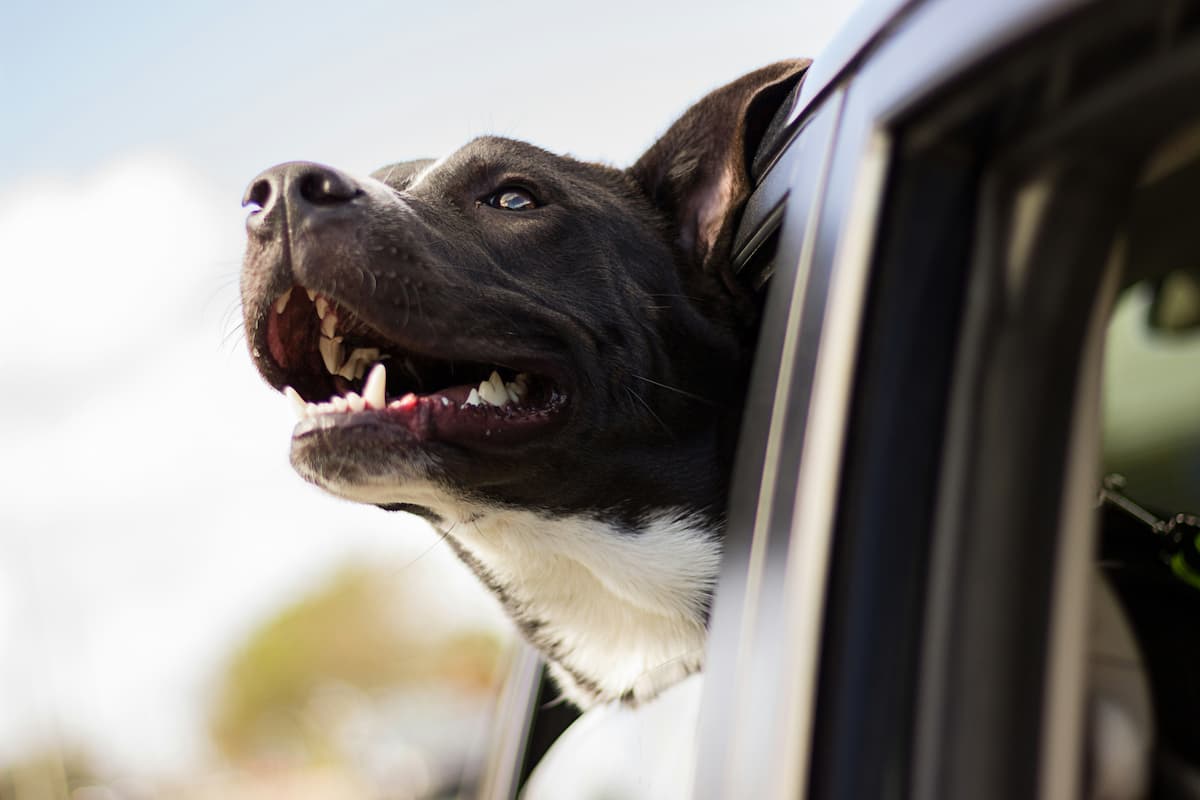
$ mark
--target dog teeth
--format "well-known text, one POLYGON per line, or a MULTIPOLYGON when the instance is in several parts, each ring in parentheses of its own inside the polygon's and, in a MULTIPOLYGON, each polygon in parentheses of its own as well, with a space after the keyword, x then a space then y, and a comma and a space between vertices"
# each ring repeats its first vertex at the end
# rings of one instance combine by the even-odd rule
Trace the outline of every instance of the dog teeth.
POLYGON ((290 288, 285 292, 273 303, 273 308, 276 314, 280 314, 284 313, 290 299, 293 290, 290 288))
MULTIPOLYGON (((418 397, 410 392, 402 398, 388 403, 386 395, 387 371, 378 348, 356 348, 346 357, 342 337, 321 336, 319 340, 319 348, 327 370, 348 380, 359 380, 366 373, 361 395, 350 391, 344 396, 335 396, 323 403, 308 403, 293 387, 285 386, 283 392, 297 417, 302 420, 320 415, 338 413, 354 413, 372 410, 392 409, 403 410, 416 405, 418 397)), ((513 381, 505 382, 494 369, 489 377, 471 390, 462 407, 476 407, 485 405, 498 408, 521 404, 527 395, 529 378, 525 373, 518 374, 513 381)), ((444 396, 440 398, 441 406, 449 407, 452 402, 444 396)))
POLYGON ((309 413, 308 409, 310 405, 306 403, 298 392, 290 386, 285 386, 283 392, 290 402, 299 420, 305 419, 309 413))
POLYGON ((363 397, 367 405, 376 409, 383 409, 386 405, 386 368, 382 363, 374 365, 369 374, 363 390, 363 397))
POLYGON ((478 395, 481 400, 493 406, 500 407, 507 405, 510 399, 504 384, 497 372, 493 371, 488 380, 480 383, 478 387, 478 395))
POLYGON ((494 407, 503 408, 509 405, 520 405, 528 393, 528 376, 524 373, 519 374, 512 382, 504 382, 497 371, 493 370, 489 378, 471 390, 463 406, 477 406, 486 404, 494 407))
POLYGON ((306 289, 307 296, 310 302, 315 301, 317 294, 316 290, 310 289, 306 289))
POLYGON ((340 337, 333 338, 319 337, 318 345, 325 367, 329 373, 337 375, 342 368, 344 348, 340 337))
POLYGON ((336 314, 329 313, 324 315, 321 321, 321 331, 322 335, 328 338, 333 338, 335 333, 338 320, 336 314))
POLYGON ((527 392, 527 385, 523 375, 518 375, 516 381, 505 383, 505 388, 513 404, 520 404, 524 399, 527 392))
POLYGON ((317 296, 314 301, 318 317, 323 321, 329 311, 329 302, 324 296, 317 296))
POLYGON ((362 378, 368 365, 379 360, 380 352, 378 348, 356 348, 342 366, 334 373, 348 380, 356 380, 362 378))

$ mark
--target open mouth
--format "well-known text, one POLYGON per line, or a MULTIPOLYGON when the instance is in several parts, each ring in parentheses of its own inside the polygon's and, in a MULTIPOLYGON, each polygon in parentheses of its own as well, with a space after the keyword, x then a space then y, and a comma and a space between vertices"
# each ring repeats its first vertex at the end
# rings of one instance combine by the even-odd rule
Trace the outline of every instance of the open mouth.
POLYGON ((436 356, 436 344, 418 349, 389 339, 333 300, 313 290, 297 286, 280 295, 267 313, 266 342, 270 357, 282 377, 272 381, 291 399, 300 422, 293 436, 317 430, 368 423, 401 426, 416 440, 435 440, 463 444, 525 442, 562 419, 568 397, 551 378, 519 366, 436 356))

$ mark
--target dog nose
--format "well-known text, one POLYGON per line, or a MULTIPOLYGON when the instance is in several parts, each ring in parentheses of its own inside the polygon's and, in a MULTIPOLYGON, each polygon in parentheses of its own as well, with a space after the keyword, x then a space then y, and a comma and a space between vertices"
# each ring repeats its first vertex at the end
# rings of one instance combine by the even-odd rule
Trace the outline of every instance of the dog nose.
POLYGON ((247 188, 242 201, 242 206, 255 205, 259 207, 248 216, 246 224, 250 233, 266 236, 274 235, 279 219, 287 213, 286 209, 290 206, 293 212, 305 215, 315 213, 320 209, 344 205, 363 192, 352 178, 330 167, 308 162, 289 162, 268 169, 253 179, 247 188))

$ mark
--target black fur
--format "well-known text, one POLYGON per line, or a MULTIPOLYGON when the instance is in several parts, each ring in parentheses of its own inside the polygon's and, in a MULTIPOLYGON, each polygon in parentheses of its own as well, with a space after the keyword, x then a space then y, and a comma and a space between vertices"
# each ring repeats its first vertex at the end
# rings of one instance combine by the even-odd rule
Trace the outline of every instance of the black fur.
MULTIPOLYGON (((431 443, 449 483, 464 496, 554 513, 602 511, 632 522, 656 507, 721 508, 728 477, 723 428, 736 426, 745 385, 750 305, 727 273, 728 242, 749 185, 745 167, 756 143, 745 139, 755 97, 793 82, 807 62, 789 62, 762 69, 704 98, 628 171, 553 155, 529 144, 493 137, 472 140, 416 187, 409 184, 429 160, 384 167, 373 175, 395 191, 395 203, 364 194, 345 204, 325 206, 301 202, 284 177, 284 186, 250 222, 243 285, 245 316, 256 365, 273 386, 289 383, 289 375, 269 358, 263 322, 271 301, 294 282, 332 296, 389 338, 442 357, 539 367, 563 383, 571 406, 567 425, 553 437, 523 445, 470 451, 431 443), (717 200, 718 236, 706 240, 695 208, 711 194, 713 181, 727 168, 733 171, 732 195, 717 200), (501 185, 529 188, 543 205, 530 213, 505 213, 480 202, 501 185)), ((370 446, 346 447, 340 442, 297 441, 293 458, 314 471, 386 470, 389 459, 408 460, 413 444, 384 429, 343 434, 370 446)))

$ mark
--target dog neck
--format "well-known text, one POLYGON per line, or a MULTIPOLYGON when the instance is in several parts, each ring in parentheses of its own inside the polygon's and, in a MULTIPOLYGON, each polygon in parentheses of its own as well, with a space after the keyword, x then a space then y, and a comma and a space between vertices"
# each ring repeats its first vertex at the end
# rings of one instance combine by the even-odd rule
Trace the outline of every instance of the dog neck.
POLYGON ((701 668, 708 600, 717 575, 720 547, 716 524, 700 515, 670 510, 650 516, 635 530, 587 516, 549 517, 528 511, 497 510, 466 516, 439 526, 458 554, 499 599, 530 641, 543 652, 566 697, 582 707, 619 699, 633 705, 701 668))

